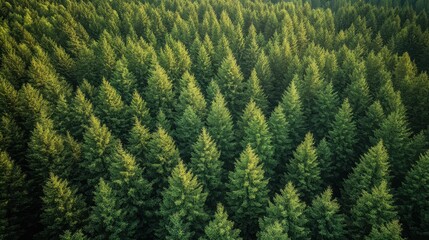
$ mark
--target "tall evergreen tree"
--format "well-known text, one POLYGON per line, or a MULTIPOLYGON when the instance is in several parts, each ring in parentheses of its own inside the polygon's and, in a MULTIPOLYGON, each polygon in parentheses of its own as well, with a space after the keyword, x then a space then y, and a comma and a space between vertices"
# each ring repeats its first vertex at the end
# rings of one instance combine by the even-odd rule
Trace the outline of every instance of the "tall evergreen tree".
POLYGON ((94 194, 94 201, 95 205, 92 207, 92 211, 89 218, 89 223, 87 227, 87 231, 93 239, 131 239, 132 237, 128 231, 127 233, 128 227, 127 229, 128 224, 126 221, 126 213, 120 206, 119 200, 115 193, 107 182, 106 183, 101 177, 99 183, 96 187, 94 194))
POLYGON ((151 127, 152 125, 152 120, 149 109, 146 102, 137 91, 134 91, 132 97, 129 107, 129 113, 130 117, 136 117, 139 121, 142 124, 146 127, 151 127))
POLYGON ((240 240, 239 233, 240 235, 240 230, 234 228, 234 223, 228 219, 228 215, 224 208, 222 204, 219 203, 217 206, 217 209, 214 216, 214 219, 209 222, 204 231, 205 235, 202 239, 215 240, 240 240))
POLYGON ((232 214, 232 218, 242 232, 242 237, 245 238, 253 237, 258 230, 257 225, 258 218, 263 216, 265 212, 265 208, 268 202, 268 191, 267 187, 268 181, 264 176, 263 164, 261 164, 258 157, 249 145, 241 154, 240 157, 236 162, 234 171, 230 172, 229 175, 228 191, 226 197, 229 209, 232 214))
POLYGON ((306 204, 300 201, 298 192, 297 191, 291 182, 288 182, 285 187, 285 188, 280 191, 280 194, 275 194, 273 201, 270 201, 268 206, 264 217, 260 219, 259 223, 260 229, 266 229, 270 225, 275 224, 275 222, 279 222, 287 235, 292 239, 308 239, 310 233, 306 226, 308 221, 305 215, 306 204))
POLYGON ((141 166, 143 166, 144 162, 146 162, 146 158, 148 147, 148 143, 150 139, 151 136, 148 128, 141 124, 139 120, 135 118, 135 120, 134 125, 129 133, 128 140, 126 147, 130 154, 131 153, 136 158, 136 162, 141 166))
POLYGON ((363 191, 369 192, 372 188, 379 185, 383 181, 390 181, 389 172, 389 162, 387 150, 385 148, 381 140, 378 144, 369 149, 367 153, 362 156, 359 163, 355 166, 350 174, 343 184, 342 199, 344 203, 344 208, 350 209, 354 205, 356 201, 361 195, 363 191))
POLYGON ((314 96, 315 98, 314 102, 311 106, 313 116, 310 118, 312 126, 311 130, 314 131, 315 139, 318 140, 326 136, 329 130, 329 125, 333 122, 335 117, 335 113, 338 108, 338 97, 336 93, 333 89, 332 83, 329 83, 320 90, 319 93, 314 96))
POLYGON ((192 235, 189 228, 190 228, 190 224, 182 221, 184 217, 179 213, 176 213, 170 216, 167 216, 168 220, 168 222, 166 226, 165 225, 166 230, 166 234, 165 239, 170 240, 186 240, 191 239, 192 235))
POLYGON ((89 124, 90 118, 94 113, 93 108, 91 101, 87 99, 82 91, 78 88, 73 99, 70 104, 70 111, 69 115, 70 119, 70 125, 66 127, 74 137, 78 139, 82 139, 84 130, 86 125, 89 124))
POLYGON ((208 217, 204 209, 204 205, 207 197, 207 193, 203 192, 203 188, 191 171, 188 171, 182 161, 179 161, 176 167, 172 171, 170 176, 168 179, 168 186, 162 193, 162 201, 160 207, 159 213, 161 217, 159 232, 157 233, 159 237, 165 236, 165 226, 167 226, 170 217, 177 213, 184 223, 189 225, 191 237, 193 236, 197 237, 201 236, 205 223, 208 217))
POLYGON ((357 141, 356 135, 357 133, 355 122, 353 120, 353 115, 352 110, 349 103, 347 99, 346 99, 340 108, 335 116, 335 119, 331 126, 331 130, 329 131, 328 140, 330 144, 330 148, 332 152, 334 167, 334 177, 335 181, 342 178, 346 177, 348 173, 353 165, 353 160, 355 156, 354 147, 357 141))
POLYGON ((128 63, 127 59, 123 56, 122 58, 117 61, 116 62, 110 82, 113 87, 119 92, 123 99, 126 103, 130 103, 131 99, 132 99, 133 93, 137 85, 135 75, 128 70, 128 63))
POLYGON ((285 182, 292 182, 298 191, 302 194, 302 198, 307 202, 309 202, 320 192, 322 183, 320 173, 320 169, 317 156, 316 150, 314 146, 314 141, 312 133, 307 133, 303 142, 298 146, 296 150, 293 154, 293 157, 286 167, 285 182))
POLYGON ((187 161, 189 160, 191 153, 192 146, 196 141, 203 125, 203 124, 199 116, 195 112, 191 106, 188 106, 185 110, 182 115, 178 120, 176 124, 176 128, 175 133, 179 149, 182 157, 187 161))
POLYGON ((274 93, 268 95, 268 99, 271 104, 272 104, 277 101, 278 96, 277 95, 275 90, 274 87, 273 75, 269 64, 269 60, 264 51, 261 51, 258 57, 257 61, 255 65, 255 69, 257 76, 257 78, 261 80, 261 85, 265 93, 274 93))
POLYGON ((73 233, 68 230, 67 231, 66 230, 62 236, 61 234, 60 240, 87 240, 89 239, 86 235, 85 236, 81 230, 74 232, 73 233))
POLYGON ((309 220, 308 225, 311 230, 312 239, 344 239, 346 231, 345 226, 345 217, 340 211, 340 206, 335 198, 333 200, 332 194, 332 190, 329 186, 322 194, 318 196, 312 201, 312 205, 307 209, 307 216, 309 220))
POLYGON ((181 83, 181 87, 178 99, 178 103, 176 107, 176 111, 179 115, 183 113, 189 105, 195 111, 202 120, 205 116, 206 112, 206 102, 203 94, 198 86, 196 81, 194 77, 187 72, 182 76, 181 83))
POLYGON ((212 59, 210 53, 204 45, 203 45, 199 48, 198 52, 198 56, 195 62, 199 63, 193 65, 194 69, 193 71, 198 82, 200 86, 208 86, 209 82, 210 82, 214 75, 212 63, 212 59))
POLYGON ((220 153, 217 149, 216 143, 213 140, 205 128, 203 128, 197 140, 193 146, 193 150, 191 154, 191 160, 189 164, 191 170, 198 178, 201 183, 208 193, 207 204, 209 207, 214 208, 217 202, 221 199, 223 191, 223 186, 222 182, 224 175, 223 168, 222 170, 223 162, 219 159, 220 153))
POLYGON ((388 186, 386 181, 382 181, 380 184, 372 188, 370 192, 366 191, 363 191, 362 195, 357 199, 356 203, 353 207, 351 211, 351 224, 350 228, 351 230, 350 234, 356 239, 360 239, 369 234, 372 228, 376 228, 380 227, 384 224, 396 219, 397 215, 395 208, 393 204, 393 196, 389 192, 388 186))
POLYGON ((154 189, 158 196, 164 187, 167 187, 167 178, 170 174, 174 167, 179 163, 180 159, 179 152, 174 141, 170 135, 162 128, 158 128, 157 131, 153 132, 147 146, 147 161, 142 165, 146 168, 148 180, 152 181, 154 189))
POLYGON ((426 184, 429 178, 429 151, 419 157, 420 158, 413 166, 406 176, 399 191, 400 193, 400 205, 401 215, 403 218, 403 222, 413 238, 426 238, 429 234, 427 231, 429 224, 429 216, 428 212, 429 206, 427 199, 429 195, 429 189, 427 184, 426 184))
POLYGON ((174 95, 173 94, 173 85, 164 69, 160 65, 155 65, 154 69, 152 70, 151 75, 148 80, 146 89, 145 90, 145 98, 151 111, 152 116, 155 116, 160 109, 165 113, 168 118, 171 118, 171 113, 174 95))
POLYGON ((268 109, 268 103, 267 98, 261 86, 260 81, 257 75, 255 70, 252 70, 249 78, 245 83, 245 90, 246 94, 245 99, 249 101, 254 101, 261 110, 265 113, 267 113, 268 109))
POLYGON ((239 122, 240 133, 243 134, 238 138, 242 138, 241 143, 242 149, 244 149, 249 145, 253 149, 260 160, 263 164, 267 177, 271 178, 274 177, 274 172, 278 162, 274 160, 273 157, 274 150, 271 141, 272 136, 268 129, 268 125, 262 112, 256 105, 255 101, 250 101, 246 107, 243 113, 239 122))
POLYGON ((401 237, 401 233, 402 229, 400 224, 399 221, 395 220, 388 223, 384 224, 377 228, 372 228, 371 232, 370 233, 366 238, 365 236, 365 240, 382 240, 386 239, 395 240, 403 240, 405 239, 401 237))
POLYGON ((282 226, 280 222, 276 220, 271 224, 267 225, 259 232, 259 236, 258 239, 263 240, 288 240, 290 239, 285 231, 284 227, 282 226))
POLYGON ((322 184, 324 187, 329 185, 330 181, 333 179, 334 171, 334 164, 332 160, 332 153, 329 144, 326 140, 326 138, 323 138, 319 143, 317 146, 316 151, 316 155, 318 156, 320 171, 320 175, 322 179, 322 184))
POLYGON ((221 93, 219 91, 213 100, 211 104, 210 110, 207 117, 207 127, 208 133, 212 136, 216 143, 221 153, 221 158, 225 162, 225 166, 227 170, 232 170, 233 166, 233 163, 236 151, 236 145, 234 131, 234 125, 231 116, 230 112, 226 106, 225 101, 221 93))
POLYGON ((86 205, 82 196, 77 194, 76 191, 69 186, 67 180, 60 179, 55 175, 51 173, 50 177, 44 186, 43 189, 44 196, 42 198, 42 207, 41 222, 45 227, 41 233, 41 237, 49 239, 58 239, 61 234, 66 230, 74 231, 85 225, 86 219, 86 205))

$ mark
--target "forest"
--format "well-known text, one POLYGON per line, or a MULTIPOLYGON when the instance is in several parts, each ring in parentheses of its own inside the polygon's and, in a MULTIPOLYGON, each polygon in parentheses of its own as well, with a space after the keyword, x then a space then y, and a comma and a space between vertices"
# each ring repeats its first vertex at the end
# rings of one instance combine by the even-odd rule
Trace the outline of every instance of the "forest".
POLYGON ((429 239, 429 10, 429 0, 124 0, 0 0, 0 240, 21 239, 102 240, 106 239, 231 240, 253 239, 268 240, 326 240, 345 239, 384 240, 429 239))

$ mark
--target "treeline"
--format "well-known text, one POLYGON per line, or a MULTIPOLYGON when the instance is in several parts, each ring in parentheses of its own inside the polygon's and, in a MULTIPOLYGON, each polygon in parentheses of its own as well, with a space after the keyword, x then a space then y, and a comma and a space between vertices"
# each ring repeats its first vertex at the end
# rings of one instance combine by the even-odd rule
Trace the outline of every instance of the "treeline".
POLYGON ((426 72, 429 68, 429 20, 426 11, 417 8, 424 3, 382 6, 360 1, 322 1, 336 6, 291 2, 205 0, 199 1, 173 0, 139 1, 1 0, 0 5, 0 115, 0 239, 347 239, 424 239, 429 237, 429 80, 426 72))

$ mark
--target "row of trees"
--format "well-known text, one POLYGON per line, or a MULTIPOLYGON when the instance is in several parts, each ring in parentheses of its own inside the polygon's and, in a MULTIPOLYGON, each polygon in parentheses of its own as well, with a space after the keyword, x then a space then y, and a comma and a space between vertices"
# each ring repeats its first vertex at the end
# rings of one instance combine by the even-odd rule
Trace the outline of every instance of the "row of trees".
POLYGON ((427 12, 405 8, 381 7, 361 2, 336 1, 340 5, 317 8, 318 4, 252 1, 136 1, 48 1, 23 0, 0 2, 3 19, 0 29, 1 62, 0 75, 0 169, 0 238, 9 239, 147 239, 255 239, 381 239, 424 238, 428 236, 429 213, 427 180, 429 176, 429 80, 426 73, 429 45, 427 12))

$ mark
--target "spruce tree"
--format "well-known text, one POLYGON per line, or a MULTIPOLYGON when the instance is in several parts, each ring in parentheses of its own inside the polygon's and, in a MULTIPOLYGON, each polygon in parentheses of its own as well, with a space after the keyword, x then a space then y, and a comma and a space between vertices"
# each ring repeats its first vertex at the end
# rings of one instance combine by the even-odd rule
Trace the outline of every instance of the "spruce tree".
POLYGON ((189 224, 189 229, 191 236, 199 237, 202 234, 203 228, 208 217, 205 211, 204 206, 207 197, 207 193, 203 192, 203 188, 191 171, 188 171, 182 161, 179 161, 176 167, 172 170, 171 174, 168 178, 168 187, 166 187, 162 193, 162 200, 160 207, 159 214, 161 218, 159 232, 156 234, 161 238, 166 236, 165 226, 168 226, 169 218, 175 214, 177 214, 181 217, 184 224, 189 224))
POLYGON ((429 236, 427 230, 429 226, 429 213, 428 215, 429 204, 427 200, 429 196, 429 188, 427 182, 429 178, 429 151, 419 157, 420 158, 413 166, 406 176, 399 191, 400 200, 400 208, 404 223, 406 227, 410 232, 413 238, 424 238, 429 236))
POLYGON ((340 206, 335 198, 334 200, 332 194, 332 190, 330 187, 312 201, 312 205, 307 209, 307 216, 309 220, 308 225, 311 230, 312 239, 344 239, 346 231, 345 226, 345 217, 340 211, 340 206))
POLYGON ((130 154, 131 153, 136 158, 136 162, 141 166, 143 165, 147 158, 146 159, 148 144, 151 136, 148 128, 141 124, 141 122, 136 118, 135 117, 134 125, 129 133, 128 140, 126 147, 130 154))
POLYGON ((244 106, 245 102, 243 102, 243 92, 244 88, 243 77, 240 69, 236 62, 234 57, 231 52, 224 59, 218 70, 217 75, 217 81, 219 85, 221 92, 225 95, 225 100, 231 111, 233 117, 237 118, 241 112, 244 106))
POLYGON ((337 94, 333 89, 332 83, 329 83, 320 90, 319 93, 314 96, 315 99, 313 104, 311 105, 312 111, 312 117, 310 117, 312 126, 311 130, 314 131, 315 140, 319 140, 327 135, 330 125, 333 121, 335 117, 335 113, 338 108, 338 98, 337 94))
POLYGON ((332 152, 334 167, 334 180, 342 179, 347 176, 347 175, 354 163, 353 161, 355 156, 354 149, 357 139, 356 137, 357 131, 355 123, 353 120, 353 115, 352 110, 349 103, 346 98, 335 116, 335 120, 331 125, 331 130, 329 131, 328 140, 330 144, 330 148, 332 152))
POLYGON ((29 231, 34 217, 29 212, 30 201, 28 185, 25 174, 22 171, 19 165, 18 165, 11 159, 7 153, 2 151, 0 154, 0 171, 1 173, 0 178, 0 238, 5 239, 20 239, 26 235, 24 230, 29 231))
POLYGON ((165 186, 167 188, 167 178, 170 174, 174 167, 179 163, 180 159, 179 152, 174 141, 170 135, 162 128, 158 128, 157 131, 153 132, 147 146, 147 156, 146 161, 143 166, 146 170, 148 179, 153 183, 154 190, 158 196, 165 186))
POLYGON ((147 86, 145 90, 145 100, 147 101, 149 109, 151 110, 151 115, 154 116, 161 110, 166 114, 167 118, 171 118, 171 113, 173 101, 173 85, 164 69, 160 65, 155 65, 147 82, 147 86))
POLYGON ((207 203, 208 207, 214 208, 218 202, 222 199, 223 187, 223 181, 224 173, 222 168, 223 162, 219 159, 220 153, 217 148, 216 144, 207 131, 206 128, 203 128, 197 140, 193 146, 193 152, 192 150, 189 166, 192 171, 198 178, 201 183, 208 194, 207 203))
MULTIPOLYGON (((265 93, 275 93, 274 88, 273 75, 270 67, 268 58, 265 53, 264 51, 261 51, 258 57, 257 61, 255 65, 255 69, 257 76, 258 79, 260 79, 262 88, 265 93)), ((269 94, 268 97, 268 101, 273 104, 273 103, 277 101, 277 97, 279 97, 275 94, 269 94)))
POLYGON ((61 235, 60 240, 87 240, 89 239, 86 235, 85 236, 81 230, 80 230, 73 232, 73 233, 68 230, 64 232, 65 233, 61 235))
POLYGON ((168 118, 163 110, 159 110, 155 120, 155 123, 154 130, 157 130, 158 128, 162 128, 167 132, 172 135, 173 134, 172 127, 172 120, 168 118))
POLYGON ((210 110, 207 117, 207 128, 208 132, 212 137, 216 143, 221 153, 221 158, 225 163, 225 167, 228 171, 233 169, 233 163, 236 151, 236 145, 234 131, 234 125, 231 116, 230 112, 226 106, 225 101, 221 93, 219 91, 213 100, 211 104, 210 110))
POLYGON ((143 178, 143 172, 132 155, 123 150, 119 145, 116 149, 113 159, 114 159, 109 169, 110 177, 111 175, 110 185, 118 199, 118 203, 124 214, 125 221, 127 222, 127 230, 126 230, 131 238, 141 238, 144 232, 140 229, 148 229, 147 224, 153 215, 151 212, 153 206, 153 202, 150 198, 151 196, 152 186, 149 181, 143 178))
POLYGON ((395 220, 388 223, 384 224, 377 228, 372 228, 372 229, 369 235, 365 237, 365 240, 383 240, 387 239, 392 240, 404 240, 404 239, 401 235, 402 229, 400 224, 398 220, 395 220))
POLYGON ((370 142, 372 142, 376 141, 374 138, 374 130, 379 129, 380 125, 384 120, 386 117, 384 113, 383 108, 380 103, 379 101, 374 101, 367 109, 364 116, 358 121, 359 130, 360 129, 362 129, 361 132, 359 139, 360 139, 359 143, 359 147, 363 150, 366 150, 369 146, 370 142))
POLYGON ((245 150, 241 153, 240 158, 236 161, 234 171, 229 172, 229 183, 227 184, 228 190, 226 197, 228 208, 232 215, 231 216, 232 220, 236 223, 238 228, 242 231, 242 238, 249 238, 254 236, 258 230, 257 223, 258 219, 265 214, 265 208, 268 202, 268 191, 267 186, 268 182, 265 178, 262 164, 252 148, 248 145, 245 150))
POLYGON ((147 127, 151 127, 152 125, 152 121, 149 109, 146 102, 137 91, 134 91, 132 97, 131 102, 129 106, 129 115, 138 119, 140 123, 147 127))
POLYGON ((318 160, 316 150, 314 146, 314 141, 312 133, 307 133, 304 140, 297 148, 293 153, 293 157, 286 167, 285 182, 292 182, 296 188, 301 194, 303 200, 309 202, 313 199, 315 195, 319 194, 321 187, 322 181, 320 174, 320 169, 318 160))
POLYGON ((41 223, 45 226, 40 236, 46 239, 58 239, 61 234, 66 230, 74 231, 79 229, 79 227, 84 226, 86 221, 86 205, 81 195, 78 195, 76 190, 69 186, 67 180, 64 180, 51 173, 49 178, 43 188, 41 223))
POLYGON ((23 125, 24 129, 28 131, 32 131, 35 127, 37 122, 51 112, 48 103, 37 89, 33 88, 30 84, 24 84, 19 91, 19 98, 18 113, 19 117, 23 120, 23 125))
POLYGON ((183 222, 183 218, 185 218, 179 213, 174 213, 173 215, 166 217, 168 218, 168 222, 166 226, 165 225, 166 230, 166 234, 165 239, 170 240, 186 240, 191 239, 192 235, 189 228, 190 228, 190 224, 188 223, 183 222))
POLYGON ((261 229, 260 233, 259 231, 259 235, 258 239, 261 240, 288 240, 290 239, 285 231, 284 227, 280 224, 280 222, 276 220, 271 224, 267 225, 264 229, 261 229))
POLYGON ((70 104, 70 111, 69 115, 70 119, 70 126, 67 126, 67 128, 74 137, 78 139, 82 139, 84 130, 85 130, 85 126, 89 123, 91 115, 94 113, 92 103, 87 99, 79 87, 76 91, 75 96, 72 100, 70 104))
POLYGON ((308 221, 305 215, 306 204, 299 199, 299 195, 297 191, 291 182, 288 182, 285 187, 285 188, 280 191, 280 194, 275 194, 273 201, 270 201, 268 206, 266 212, 265 216, 259 220, 260 229, 265 229, 276 222, 279 222, 287 235, 292 239, 308 239, 310 233, 306 226, 308 221))
POLYGON ((87 226, 87 232, 91 234, 91 239, 132 239, 132 236, 129 235, 126 219, 126 213, 120 206, 119 200, 115 193, 107 182, 100 178, 99 183, 96 187, 94 194, 94 205, 90 214, 89 220, 89 224, 87 226))
POLYGON ((196 141, 201 131, 203 124, 199 116, 195 112, 191 106, 188 106, 178 120, 176 124, 176 128, 175 133, 178 147, 180 151, 182 157, 187 161, 189 160, 191 153, 192 146, 196 141))
POLYGON ((386 181, 382 181, 380 184, 372 188, 370 192, 366 191, 363 191, 362 195, 357 199, 356 203, 353 207, 351 211, 351 220, 350 233, 354 239, 361 239, 365 236, 369 234, 372 228, 378 228, 387 223, 391 221, 396 219, 397 215, 395 208, 393 204, 393 196, 389 192, 388 186, 386 181))
POLYGON ((214 240, 242 240, 239 236, 240 230, 234 228, 234 223, 228 219, 228 215, 224 208, 222 204, 219 203, 217 206, 217 209, 214 216, 214 219, 209 222, 204 231, 204 237, 201 239, 214 240))
POLYGON ((266 96, 261 86, 260 81, 257 75, 255 70, 253 69, 250 74, 250 75, 249 79, 245 82, 245 99, 248 101, 254 101, 261 110, 265 113, 267 113, 268 109, 268 101, 266 96))
POLYGON ((204 45, 203 45, 199 48, 197 57, 195 62, 199 63, 193 65, 194 69, 193 71, 197 80, 201 87, 202 86, 207 86, 214 75, 213 70, 212 64, 212 60, 209 52, 204 45))
POLYGON ((334 173, 334 164, 332 161, 332 153, 330 149, 329 144, 326 140, 326 138, 323 138, 319 143, 317 146, 316 151, 316 155, 318 156, 320 171, 320 175, 322 179, 322 185, 323 187, 328 186, 333 179, 334 173))
POLYGON ((384 146, 382 140, 378 144, 369 149, 367 153, 362 156, 359 163, 355 166, 350 174, 343 184, 342 199, 344 203, 344 208, 350 209, 354 205, 356 201, 361 195, 363 191, 369 192, 372 188, 379 185, 383 181, 390 181, 389 172, 389 159, 387 151, 384 146))
POLYGON ((110 82, 113 87, 119 92, 123 99, 126 103, 130 103, 131 99, 132 99, 133 93, 137 85, 135 76, 128 69, 128 63, 127 59, 123 56, 122 58, 117 61, 116 62, 110 82))
POLYGON ((270 178, 274 177, 274 172, 278 162, 274 160, 273 157, 274 150, 271 141, 272 136, 268 129, 268 125, 262 112, 256 105, 255 101, 250 101, 246 107, 244 111, 238 124, 240 129, 241 137, 240 135, 242 149, 244 149, 249 145, 253 149, 261 162, 263 163, 266 176, 270 178))
POLYGON ((181 80, 182 84, 180 91, 176 108, 176 112, 180 115, 185 111, 189 105, 202 120, 205 117, 206 111, 206 102, 203 94, 198 86, 196 81, 194 77, 187 72, 186 71, 181 80))
POLYGON ((295 79, 291 81, 289 86, 283 95, 281 102, 281 106, 283 107, 284 111, 289 123, 290 129, 291 129, 290 134, 292 142, 291 149, 295 149, 302 140, 305 134, 305 121, 303 113, 302 105, 297 87, 296 87, 295 79))

